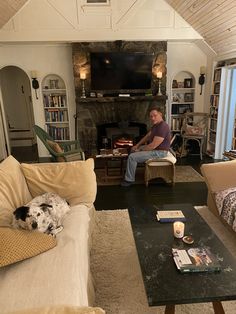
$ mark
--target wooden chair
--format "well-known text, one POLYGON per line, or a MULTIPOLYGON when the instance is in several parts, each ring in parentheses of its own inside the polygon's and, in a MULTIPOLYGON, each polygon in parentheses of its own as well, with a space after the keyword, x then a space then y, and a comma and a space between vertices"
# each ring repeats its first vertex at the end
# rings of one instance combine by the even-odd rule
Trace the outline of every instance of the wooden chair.
POLYGON ((208 124, 209 115, 207 113, 193 112, 191 113, 185 113, 184 116, 181 130, 181 134, 183 141, 181 153, 180 157, 184 157, 184 151, 186 150, 187 142, 190 140, 196 141, 198 143, 200 151, 199 152, 201 161, 202 159, 203 148, 204 146, 207 134, 208 124))
POLYGON ((77 160, 85 160, 85 156, 80 146, 80 144, 79 140, 71 141, 66 141, 58 143, 46 132, 40 127, 36 125, 35 124, 34 129, 34 130, 36 134, 43 143, 51 155, 53 159, 53 161, 62 162, 72 161, 77 160))

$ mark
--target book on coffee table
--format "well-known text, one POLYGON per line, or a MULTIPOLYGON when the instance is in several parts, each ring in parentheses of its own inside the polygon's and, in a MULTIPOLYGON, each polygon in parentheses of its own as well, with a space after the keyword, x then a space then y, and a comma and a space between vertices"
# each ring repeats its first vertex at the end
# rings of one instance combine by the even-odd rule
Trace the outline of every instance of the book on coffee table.
POLYGON ((191 272, 213 272, 220 271, 221 268, 219 263, 217 259, 212 253, 209 248, 196 247, 194 248, 190 248, 185 250, 183 249, 177 249, 173 248, 172 251, 173 256, 175 263, 177 267, 182 273, 191 272))
POLYGON ((179 221, 186 221, 186 219, 182 211, 180 210, 165 210, 161 211, 157 211, 156 216, 158 221, 161 222, 173 222, 178 220, 179 221))

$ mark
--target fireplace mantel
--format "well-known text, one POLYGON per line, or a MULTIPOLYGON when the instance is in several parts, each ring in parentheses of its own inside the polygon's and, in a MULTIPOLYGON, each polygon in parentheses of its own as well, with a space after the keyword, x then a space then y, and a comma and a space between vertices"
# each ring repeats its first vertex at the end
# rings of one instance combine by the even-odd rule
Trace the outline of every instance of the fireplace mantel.
POLYGON ((76 98, 76 102, 81 103, 95 103, 93 102, 99 103, 110 102, 108 103, 115 102, 123 102, 142 101, 149 101, 153 100, 160 101, 165 101, 167 100, 167 96, 165 95, 158 96, 153 96, 149 95, 151 96, 126 96, 120 97, 122 96, 112 97, 95 97, 79 98, 81 97, 76 98))

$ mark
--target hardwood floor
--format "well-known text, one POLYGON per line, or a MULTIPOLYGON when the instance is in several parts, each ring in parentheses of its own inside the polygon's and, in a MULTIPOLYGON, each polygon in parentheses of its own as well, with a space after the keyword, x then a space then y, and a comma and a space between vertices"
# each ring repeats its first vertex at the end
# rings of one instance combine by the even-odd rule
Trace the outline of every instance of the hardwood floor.
MULTIPOLYGON (((164 183, 156 184, 150 184, 147 189, 144 184, 139 184, 126 188, 118 186, 98 186, 97 196, 95 203, 95 208, 98 210, 109 210, 126 208, 130 206, 134 206, 137 204, 144 206, 148 203, 157 205, 160 204, 189 203, 196 205, 206 205, 207 201, 207 188, 204 182, 190 182, 186 183, 176 183, 175 186, 171 186, 164 183)), ((206 157, 201 161, 198 156, 189 156, 189 157, 178 159, 177 165, 190 165, 200 173, 200 167, 202 163, 206 163, 215 162, 212 158, 206 157)))

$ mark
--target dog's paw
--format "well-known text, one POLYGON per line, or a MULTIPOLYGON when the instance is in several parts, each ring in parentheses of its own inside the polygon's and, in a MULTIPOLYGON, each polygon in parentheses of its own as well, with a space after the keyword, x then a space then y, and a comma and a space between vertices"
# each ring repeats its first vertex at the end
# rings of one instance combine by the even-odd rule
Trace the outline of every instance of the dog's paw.
POLYGON ((63 230, 63 226, 61 225, 57 227, 57 228, 50 231, 50 234, 56 236, 56 234, 57 234, 63 230))

